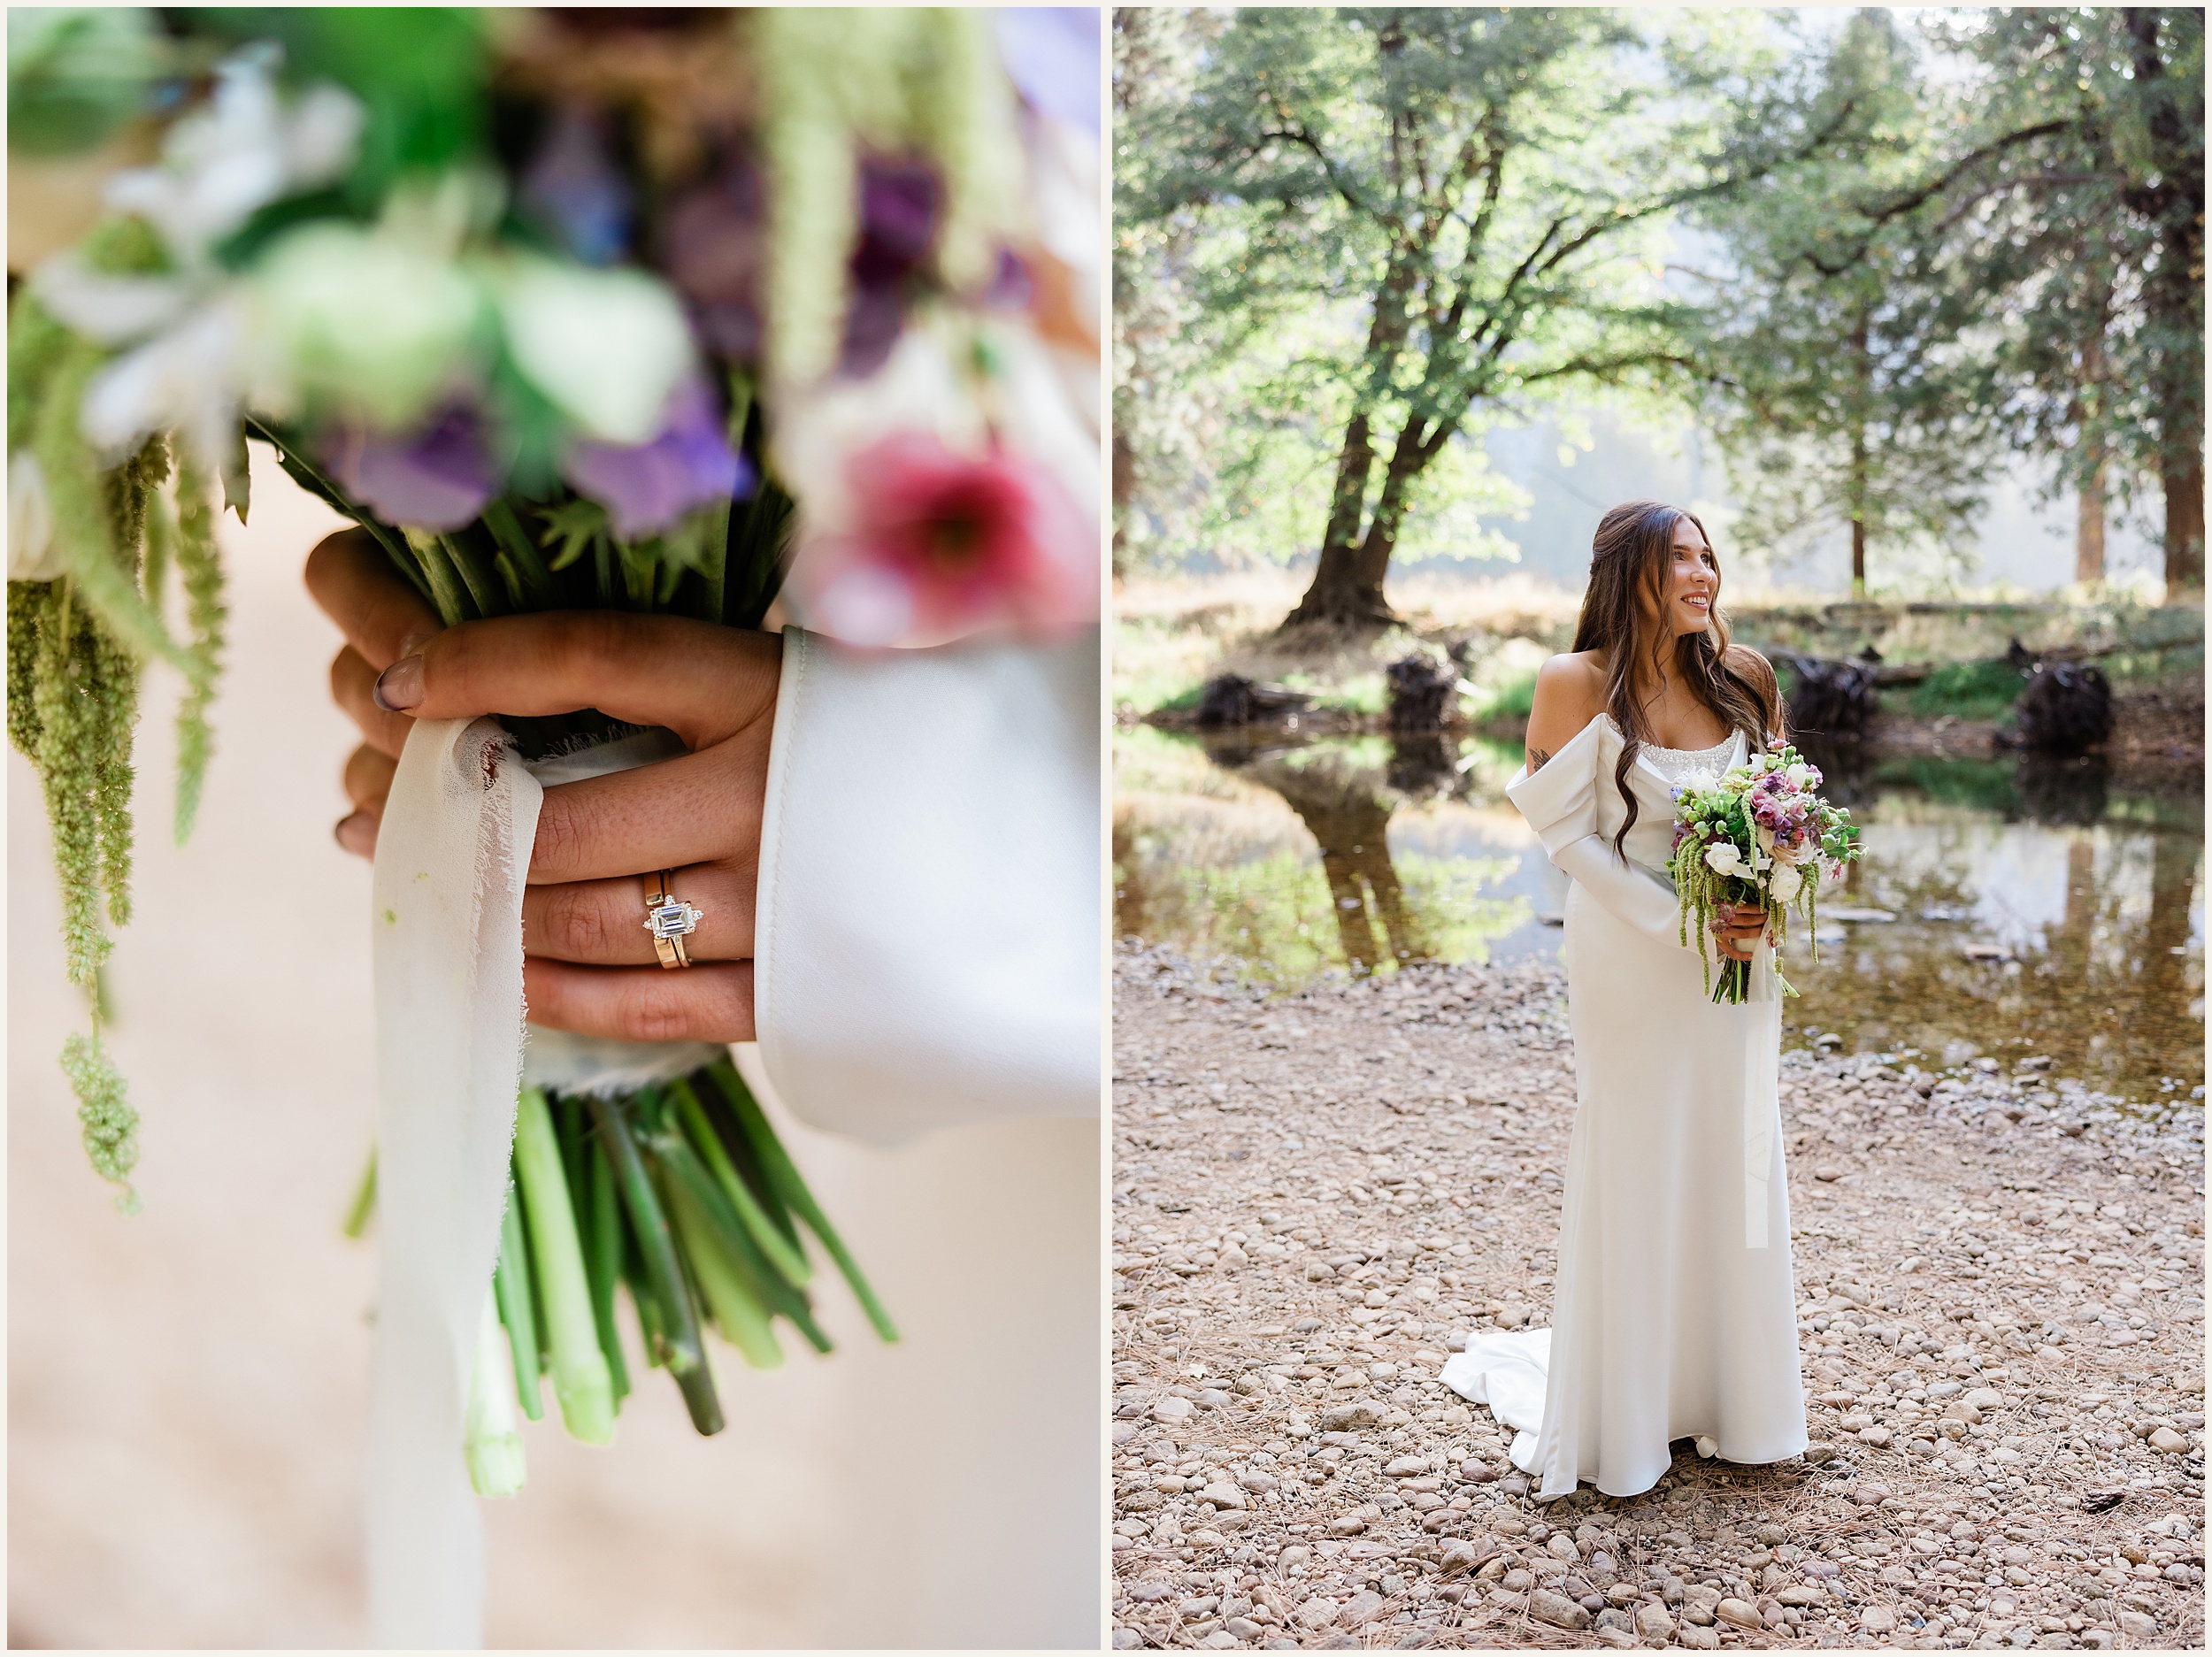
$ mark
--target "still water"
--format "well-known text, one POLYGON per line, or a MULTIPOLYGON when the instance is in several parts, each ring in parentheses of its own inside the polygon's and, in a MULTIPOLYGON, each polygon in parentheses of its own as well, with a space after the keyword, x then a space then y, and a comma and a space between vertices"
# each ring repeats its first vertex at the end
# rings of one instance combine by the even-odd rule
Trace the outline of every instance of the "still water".
MULTIPOLYGON (((1845 1052, 1909 1052, 1939 1065, 2048 1055, 2054 1074, 2131 1099, 2154 1100, 2200 1090, 2203 1079, 2202 782, 2187 777, 2168 786, 2115 781, 2101 761, 1946 759, 1863 749, 1817 753, 1833 796, 1863 825, 1864 859, 1824 894, 1816 962, 1801 936, 1784 964, 1801 996, 1785 1006, 1785 1046, 1839 1043, 1845 1052)), ((1249 982, 1288 989, 1326 973, 1388 972, 1410 961, 1478 962, 1558 950, 1565 885, 1502 792, 1520 761, 1518 747, 1471 738, 1187 737, 1141 727, 1116 734, 1116 934, 1233 960, 1249 982)))

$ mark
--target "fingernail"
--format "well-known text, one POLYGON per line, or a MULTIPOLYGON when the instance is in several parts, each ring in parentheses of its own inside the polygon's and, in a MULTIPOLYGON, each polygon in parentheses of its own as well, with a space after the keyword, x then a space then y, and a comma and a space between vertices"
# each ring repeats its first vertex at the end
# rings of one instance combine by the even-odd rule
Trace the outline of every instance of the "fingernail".
POLYGON ((342 849, 357 855, 373 857, 377 825, 375 817, 365 810, 358 810, 336 823, 334 829, 334 838, 342 849))
POLYGON ((406 655, 388 668, 378 679, 373 691, 373 697, 378 706, 387 711, 405 711, 419 704, 423 696, 423 662, 420 653, 406 655))

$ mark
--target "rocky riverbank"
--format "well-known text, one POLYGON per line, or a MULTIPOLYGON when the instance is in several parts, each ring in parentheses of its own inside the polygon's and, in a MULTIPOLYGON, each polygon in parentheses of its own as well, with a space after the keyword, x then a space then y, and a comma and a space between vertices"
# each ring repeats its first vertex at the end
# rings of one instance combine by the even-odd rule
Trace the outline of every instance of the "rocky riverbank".
POLYGON ((1657 1489, 1621 1501, 1586 1489, 1557 1504, 1534 1504, 1486 1410, 1464 1406, 1436 1376, 1473 1328, 1547 1323, 1572 1083, 1561 974, 1550 962, 1417 970, 1263 1001, 1167 954, 1128 947, 1116 961, 1115 1646, 2005 1646, 2188 1649, 2202 1645, 2202 1103, 2137 1107, 2099 1097, 2028 1056, 2013 1074, 1890 1055, 1786 1055, 1783 1105, 1812 1451, 1805 1460, 1756 1469, 1701 1460, 1686 1443, 1657 1489))

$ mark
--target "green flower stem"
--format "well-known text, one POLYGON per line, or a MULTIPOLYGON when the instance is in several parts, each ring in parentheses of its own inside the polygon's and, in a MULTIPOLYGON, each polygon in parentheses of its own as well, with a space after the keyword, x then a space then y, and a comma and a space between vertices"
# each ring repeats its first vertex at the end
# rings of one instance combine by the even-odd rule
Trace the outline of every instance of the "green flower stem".
POLYGON ((600 1347, 592 1298, 559 1147, 544 1093, 539 1088, 523 1088, 518 1102, 515 1158, 533 1253, 534 1277, 541 1296, 550 1348, 553 1385, 568 1433, 582 1442, 604 1445, 613 1438, 613 1397, 610 1370, 600 1347))
POLYGON ((437 535, 434 540, 465 587, 479 616, 488 618, 503 614, 503 607, 495 588, 494 574, 488 564, 475 556, 464 533, 437 535))
POLYGON ((800 1248, 802 1234, 798 1224, 756 1152, 736 1115, 711 1078, 702 1079, 695 1076, 695 1092, 724 1152, 780 1235, 795 1250, 800 1248))
POLYGON ((542 1417, 540 1387, 539 1341, 534 1308, 528 1256, 516 1188, 510 1183, 503 1217, 500 1250, 493 1282, 501 1320, 508 1333, 517 1393, 526 1416, 534 1421, 542 1417))
POLYGON ((523 1487, 526 1471, 524 1446, 514 1413, 514 1404, 502 1373, 508 1362, 495 1293, 488 1293, 484 1303, 465 1414, 465 1454, 472 1484, 478 1495, 495 1498, 513 1497, 523 1487))
POLYGON ((509 503, 503 498, 495 498, 486 505, 480 518, 499 545, 513 559, 529 599, 526 603, 518 600, 518 609, 543 610, 560 607, 553 579, 544 564, 538 550, 509 503))
POLYGON ((409 531, 406 536, 407 544, 412 550, 414 561, 427 583, 430 596, 444 625, 449 627, 475 618, 468 597, 436 537, 409 531))
POLYGON ((720 1185, 755 1244, 778 1272, 795 1285, 804 1286, 811 1280, 811 1268, 803 1253, 774 1225, 737 1172, 707 1117, 696 1094, 686 1081, 677 1080, 668 1085, 696 1149, 720 1185))
POLYGON ((856 1262, 811 1194, 733 1063, 726 1059, 706 1072, 733 1109, 760 1162, 785 1203, 798 1215, 830 1254, 880 1339, 890 1343, 900 1339, 896 1330, 856 1262))
POLYGON ((616 1193, 613 1172, 603 1149, 594 1142, 586 1147, 588 1201, 587 1265, 590 1274, 595 1322, 601 1348, 607 1360, 617 1408, 631 1390, 615 1316, 614 1288, 622 1273, 624 1248, 623 1221, 616 1193))
POLYGON ((726 598, 726 577, 729 535, 733 513, 731 503, 726 499, 719 503, 703 560, 699 618, 718 623, 722 618, 726 598))
POLYGON ((764 1312, 731 1257, 718 1230, 708 1218, 691 1188, 680 1178, 670 1183, 669 1206, 689 1263, 699 1282, 701 1292, 723 1333, 754 1369, 775 1369, 785 1360, 764 1312))
POLYGON ((696 1309, 677 1255, 668 1220, 619 1107, 595 1097, 589 1102, 603 1145, 611 1161, 639 1247, 645 1278, 663 1326, 657 1332, 667 1367, 679 1384, 695 1429, 704 1436, 718 1432, 725 1424, 701 1340, 696 1309))
POLYGON ((377 1187, 377 1160, 373 1146, 343 1226, 343 1233, 349 1239, 358 1240, 365 1234, 375 1208, 377 1187))
POLYGON ((780 1315, 790 1320, 818 1351, 828 1352, 832 1345, 814 1320, 804 1293, 780 1276, 758 1249, 712 1176, 672 1123, 650 1140, 651 1148, 672 1185, 681 1188, 694 1208, 709 1225, 753 1298, 770 1316, 780 1315))

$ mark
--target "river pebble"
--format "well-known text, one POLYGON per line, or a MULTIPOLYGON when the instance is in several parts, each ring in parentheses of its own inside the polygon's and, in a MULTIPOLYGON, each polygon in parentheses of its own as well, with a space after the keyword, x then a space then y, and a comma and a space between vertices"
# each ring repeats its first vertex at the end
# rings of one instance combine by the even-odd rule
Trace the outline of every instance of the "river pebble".
POLYGON ((2035 1067, 1945 1069, 1919 1055, 1786 1053, 1782 1093, 1811 1454, 1764 1469, 1701 1459, 1686 1442, 1656 1489, 1618 1501, 1591 1491, 1539 1505, 1506 1455, 1510 1436, 1438 1381, 1443 1359, 1477 1329, 1548 1322, 1573 1074, 1556 964, 1422 968, 1262 1001, 1206 967, 1131 945, 1116 960, 1114 1645, 1213 1646, 1677 1645, 2193 1649, 2203 1645, 2201 1104, 2130 1105, 2035 1067))

